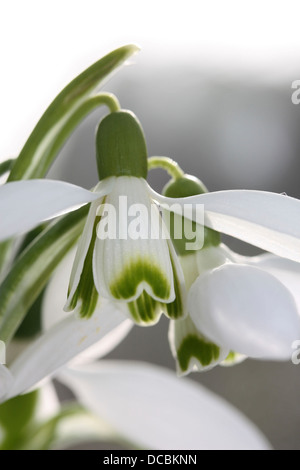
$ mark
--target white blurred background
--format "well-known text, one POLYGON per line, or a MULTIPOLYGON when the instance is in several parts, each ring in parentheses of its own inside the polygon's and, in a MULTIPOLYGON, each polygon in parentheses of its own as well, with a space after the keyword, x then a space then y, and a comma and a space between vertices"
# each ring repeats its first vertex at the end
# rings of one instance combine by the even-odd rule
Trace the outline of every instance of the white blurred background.
MULTIPOLYGON (((146 135, 150 155, 167 155, 178 161, 185 171, 199 176, 211 190, 237 188, 248 188, 283 192, 300 198, 300 107, 291 102, 292 82, 300 78, 300 37, 299 30, 300 4, 296 1, 168 1, 105 1, 83 0, 21 1, 11 0, 0 5, 0 46, 1 50, 0 101, 0 161, 17 155, 40 116, 59 91, 75 76, 99 58, 115 48, 128 43, 137 43, 143 50, 130 61, 131 65, 120 70, 104 88, 117 94, 123 107, 134 111, 142 122, 146 135)), ((260 363, 250 360, 232 369, 218 369, 193 377, 229 400, 253 420, 267 436, 276 449, 299 448, 300 412, 300 369, 291 364, 260 363)), ((94 133, 97 124, 105 110, 94 112, 78 129, 68 142, 51 171, 51 177, 56 177, 89 187, 96 183, 94 133)), ((163 320, 154 328, 135 328, 123 344, 112 353, 110 357, 145 360, 175 368, 167 343, 167 322, 163 320)), ((159 191, 166 179, 157 171, 150 175, 151 184, 159 191)), ((232 247, 246 254, 257 253, 254 248, 229 240, 232 247)))

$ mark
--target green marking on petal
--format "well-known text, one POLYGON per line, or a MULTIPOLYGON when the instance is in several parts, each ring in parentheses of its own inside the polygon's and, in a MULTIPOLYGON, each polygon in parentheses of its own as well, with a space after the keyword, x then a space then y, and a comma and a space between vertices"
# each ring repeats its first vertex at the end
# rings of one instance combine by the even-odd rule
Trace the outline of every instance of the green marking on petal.
POLYGON ((234 361, 236 354, 234 351, 230 351, 228 355, 225 360, 226 361, 234 361))
POLYGON ((121 273, 116 280, 111 283, 110 288, 111 294, 117 299, 123 299, 125 300, 135 296, 138 286, 142 283, 148 284, 152 289, 154 296, 166 301, 170 297, 171 288, 170 284, 164 273, 161 270, 159 266, 155 265, 152 261, 145 259, 137 259, 130 262, 123 268, 121 273))
POLYGON ((128 303, 128 307, 131 315, 134 322, 140 325, 151 325, 157 322, 162 312, 161 303, 155 300, 148 294, 144 291, 137 299, 133 301, 128 303))
POLYGON ((175 266, 172 257, 171 258, 172 267, 174 283, 175 298, 173 302, 167 303, 163 303, 161 304, 164 312, 166 316, 170 318, 175 320, 180 318, 184 316, 185 312, 179 280, 177 275, 175 266))
POLYGON ((96 308, 98 299, 98 293, 95 287, 94 282, 92 267, 92 263, 94 247, 95 242, 97 234, 96 228, 99 221, 101 217, 96 217, 95 219, 92 238, 89 247, 85 260, 83 268, 77 288, 71 300, 68 310, 70 311, 75 309, 78 303, 79 307, 79 315, 83 318, 90 318, 94 312, 96 308))
POLYGON ((246 359, 246 356, 241 354, 234 351, 230 351, 227 357, 222 361, 220 365, 227 367, 233 366, 238 364, 242 362, 246 359))
POLYGON ((180 346, 177 351, 177 356, 180 367, 183 372, 187 371, 189 366, 190 361, 193 357, 197 359, 204 367, 208 366, 214 361, 218 360, 220 353, 220 348, 214 344, 205 340, 200 338, 196 335, 191 334, 184 338, 180 346))
POLYGON ((129 303, 128 306, 130 313, 134 322, 140 325, 152 325, 156 323, 163 312, 169 319, 176 319, 180 318, 185 314, 182 296, 177 273, 171 256, 174 282, 175 300, 169 303, 160 302, 154 299, 145 291, 135 300, 129 303))

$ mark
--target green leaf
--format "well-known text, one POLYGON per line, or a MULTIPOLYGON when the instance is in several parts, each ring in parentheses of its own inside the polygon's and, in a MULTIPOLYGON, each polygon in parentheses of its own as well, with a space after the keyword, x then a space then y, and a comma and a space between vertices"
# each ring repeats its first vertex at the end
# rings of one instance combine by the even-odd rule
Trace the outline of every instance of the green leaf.
POLYGON ((45 286, 50 276, 63 257, 73 245, 80 235, 83 229, 84 223, 88 210, 88 204, 78 210, 60 218, 56 221, 48 226, 25 250, 17 260, 0 287, 0 337, 4 342, 8 342, 12 338, 25 316, 27 312, 45 286))
POLYGON ((8 181, 14 181, 22 179, 28 179, 44 177, 62 145, 80 120, 99 104, 96 100, 89 100, 108 77, 132 55, 139 50, 135 45, 126 45, 110 53, 91 66, 78 76, 58 95, 45 112, 25 144, 11 171, 8 181))
POLYGON ((18 328, 14 336, 14 339, 24 340, 33 338, 41 332, 42 328, 42 308, 44 295, 46 288, 44 288, 39 295, 35 301, 28 310, 28 311, 25 317, 18 328))
POLYGON ((34 417, 36 410, 38 399, 38 390, 13 398, 0 405, 0 431, 2 431, 0 441, 0 450, 11 449, 18 449, 23 440, 24 436, 34 417))
POLYGON ((9 400, 4 403, 0 404, 0 424, 2 428, 6 430, 6 432, 10 432, 14 433, 21 432, 28 424, 32 418, 36 405, 38 396, 38 392, 36 389, 35 391, 13 398, 9 400))
MULTIPOLYGON (((41 313, 43 298, 46 288, 44 288, 29 309, 25 317, 21 323, 14 337, 16 339, 28 339, 33 337, 41 332, 41 313)), ((29 245, 49 224, 45 223, 34 229, 25 236, 23 241, 20 247, 18 252, 18 256, 22 255, 21 254, 29 245)))
POLYGON ((98 419, 79 405, 75 404, 69 404, 62 407, 61 411, 51 419, 37 426, 28 433, 20 450, 35 450, 60 449, 80 443, 94 441, 110 440, 115 437, 110 428, 103 423, 98 419))
POLYGON ((11 170, 12 167, 15 162, 15 159, 9 159, 5 161, 0 163, 0 176, 1 176, 7 172, 11 170))
POLYGON ((64 448, 68 446, 88 441, 113 440, 115 436, 110 427, 87 411, 81 406, 74 403, 70 403, 62 406, 59 412, 49 419, 45 421, 40 420, 39 411, 39 403, 40 389, 35 391, 13 398, 0 405, 0 442, 0 450, 43 450, 55 448, 64 448))

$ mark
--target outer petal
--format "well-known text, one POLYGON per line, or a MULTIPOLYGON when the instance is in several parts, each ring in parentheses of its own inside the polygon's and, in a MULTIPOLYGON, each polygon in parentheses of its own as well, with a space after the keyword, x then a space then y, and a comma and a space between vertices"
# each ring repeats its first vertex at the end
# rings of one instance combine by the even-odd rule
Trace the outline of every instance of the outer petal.
POLYGON ((260 268, 276 277, 292 294, 297 305, 299 311, 300 313, 300 263, 295 262, 282 258, 276 256, 271 254, 266 254, 258 256, 251 258, 244 258, 244 262, 251 264, 260 268))
MULTIPOLYGON (((76 249, 74 249, 67 254, 58 267, 55 272, 47 287, 44 297, 42 309, 42 324, 43 330, 48 330, 71 314, 67 314, 62 310, 66 300, 68 281, 74 260, 76 249)), ((83 351, 72 361, 79 362, 89 362, 95 359, 103 356, 107 354, 119 344, 127 335, 134 324, 129 320, 125 319, 119 323, 110 331, 97 342, 83 351)), ((101 301, 100 299, 99 308, 95 311, 94 315, 101 315, 101 301)), ((80 321, 85 322, 85 320, 80 321)))
POLYGON ((300 262, 300 200, 283 195, 260 191, 238 190, 207 193, 186 198, 167 198, 156 193, 149 188, 152 197, 160 203, 167 209, 168 205, 180 204, 182 206, 187 203, 192 204, 204 204, 205 214, 205 225, 216 230, 232 236, 276 254, 300 262))
MULTIPOLYGON (((67 310, 76 291, 77 286, 78 286, 84 263, 89 247, 91 241, 97 210, 102 201, 99 199, 91 204, 89 212, 83 232, 78 244, 78 246, 72 269, 70 278, 68 300, 66 306, 67 310)), ((94 191, 95 193, 100 194, 107 193, 108 189, 107 185, 111 188, 115 181, 115 178, 110 178, 108 182, 99 182, 94 191)))
POLYGON ((246 355, 258 358, 267 358, 277 360, 287 360, 291 357, 292 345, 293 341, 300 338, 300 317, 292 295, 275 277, 255 267, 242 265, 227 264, 199 277, 190 289, 188 301, 189 312, 197 328, 217 344, 246 355))
POLYGON ((167 241, 159 232, 159 226, 163 226, 157 207, 151 201, 147 191, 146 181, 142 178, 130 177, 117 177, 117 183, 106 199, 106 207, 98 227, 98 234, 95 244, 93 266, 95 285, 100 295, 107 298, 125 300, 129 302, 138 298, 144 290, 155 300, 167 302, 175 299, 172 268, 167 241), (155 239, 152 235, 153 233, 159 237, 155 239), (113 225, 116 220, 116 231, 113 225))
POLYGON ((54 414, 59 412, 60 408, 60 403, 53 384, 50 380, 48 381, 46 380, 41 388, 39 388, 38 402, 37 405, 38 408, 36 413, 39 420, 44 420, 48 419, 54 415, 54 414))
POLYGON ((7 393, 10 388, 12 384, 13 379, 11 374, 10 372, 4 365, 0 364, 0 400, 7 393))
POLYGON ((124 315, 117 308, 114 304, 103 299, 102 302, 102 308, 88 320, 79 319, 73 314, 61 322, 55 325, 27 348, 14 362, 11 366, 10 370, 14 378, 13 384, 5 398, 8 399, 25 391, 45 377, 54 373, 61 367, 87 348, 98 341, 124 321, 124 315))
POLYGON ((144 363, 107 361, 83 367, 65 371, 61 380, 73 389, 80 401, 92 411, 110 424, 118 434, 122 435, 140 447, 149 449, 269 449, 267 441, 257 429, 239 412, 224 401, 194 382, 177 378, 170 371, 144 363))
POLYGON ((73 255, 73 263, 71 273, 68 277, 69 281, 67 288, 68 296, 67 301, 65 305, 65 311, 73 310, 75 307, 71 308, 72 301, 77 289, 83 269, 84 264, 91 240, 94 226, 95 219, 98 207, 101 202, 100 200, 92 203, 91 204, 85 225, 84 229, 78 243, 75 259, 73 255))
POLYGON ((4 240, 15 235, 28 231, 43 221, 73 210, 87 203, 97 199, 103 194, 95 193, 74 185, 60 181, 44 180, 28 180, 8 183, 0 186, 0 217, 1 223, 0 236, 0 240, 4 240))

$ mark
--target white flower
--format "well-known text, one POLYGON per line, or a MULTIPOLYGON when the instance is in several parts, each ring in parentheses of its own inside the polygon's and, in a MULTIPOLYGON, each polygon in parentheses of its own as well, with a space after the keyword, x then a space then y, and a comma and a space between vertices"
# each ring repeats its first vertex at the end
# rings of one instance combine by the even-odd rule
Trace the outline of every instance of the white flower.
POLYGON ((0 375, 4 374, 9 379, 2 386, 2 401, 24 392, 36 384, 46 376, 53 375, 71 388, 81 403, 101 418, 108 427, 110 439, 121 437, 139 448, 154 449, 266 449, 270 447, 267 441, 249 420, 227 403, 200 385, 186 379, 180 380, 170 371, 145 363, 122 361, 106 361, 94 362, 95 356, 107 354, 124 336, 132 326, 132 322, 124 317, 111 301, 104 300, 91 318, 83 321, 72 312, 63 320, 63 307, 66 297, 67 279, 71 269, 74 253, 70 253, 63 261, 50 282, 46 292, 43 311, 44 326, 49 328, 12 363, 9 369, 0 366, 0 375), (69 361, 69 368, 60 368, 69 361))
MULTIPOLYGON (((260 359, 287 360, 291 359, 293 342, 300 337, 300 311, 299 294, 296 287, 300 280, 300 264, 271 254, 254 257, 244 257, 236 254, 221 243, 217 233, 206 230, 205 247, 192 253, 184 250, 181 245, 174 241, 178 250, 188 292, 187 317, 171 323, 169 333, 170 346, 177 363, 178 374, 186 374, 192 371, 209 369, 219 364, 228 365, 241 361, 247 356, 260 359)), ((267 240, 261 243, 262 228, 257 226, 257 246, 274 251, 282 255, 289 250, 288 245, 281 250, 276 247, 276 235, 270 235, 269 244, 267 240)), ((184 185, 187 192, 188 183, 198 184, 200 189, 200 182, 185 175, 181 181, 171 182, 166 188, 166 192, 173 191, 184 185)), ((275 214, 268 209, 261 199, 267 222, 271 221, 275 222, 275 214)), ((243 240, 249 241, 249 225, 245 224, 244 229, 243 240)), ((286 219, 286 215, 278 211, 278 220, 286 219)), ((258 207, 257 212, 263 212, 258 207)))
POLYGON ((210 247, 193 254, 181 258, 182 266, 187 279, 188 297, 188 317, 177 322, 171 322, 169 336, 172 352, 177 361, 178 372, 183 374, 196 370, 205 370, 223 362, 228 357, 227 365, 231 362, 239 361, 246 356, 260 359, 277 360, 291 360, 293 342, 300 337, 300 310, 299 295, 297 286, 300 281, 300 264, 268 254, 255 257, 243 257, 234 253, 223 245, 216 247, 210 247))
MULTIPOLYGON (((147 232, 144 237, 134 239, 127 237, 104 238, 96 236, 97 213, 102 204, 103 198, 92 203, 83 234, 79 243, 78 249, 70 279, 69 294, 66 309, 73 310, 77 303, 81 315, 87 317, 93 313, 97 300, 98 294, 104 298, 121 301, 125 301, 128 306, 128 312, 134 321, 141 324, 151 324, 157 322, 163 309, 169 318, 176 318, 182 315, 183 289, 183 278, 178 261, 167 235, 155 239, 148 235, 148 231, 164 228, 158 209, 150 197, 147 184, 144 179, 131 176, 110 177, 105 183, 111 184, 111 189, 105 196, 105 206, 114 208, 114 217, 119 223, 118 230, 123 226, 126 235, 130 229, 127 219, 127 210, 119 206, 120 198, 124 198, 127 207, 132 207, 137 203, 144 208, 145 212, 141 214, 139 223, 142 229, 147 226, 147 232), (178 309, 170 308, 176 304, 178 309), (147 218, 151 213, 151 220, 147 218), (92 271, 89 277, 88 270, 92 271), (175 301, 175 291, 177 296, 175 301)), ((101 228, 101 224, 106 225, 105 217, 99 219, 98 232, 101 228)), ((102 186, 101 181, 97 187, 101 191, 102 186)))
POLYGON ((228 250, 228 257, 224 264, 199 277, 191 288, 189 305, 192 317, 199 327, 200 323, 203 332, 219 344, 251 357, 281 360, 291 359, 292 343, 300 337, 300 313, 297 290, 292 287, 299 280, 300 266, 293 262, 275 257, 268 258, 272 263, 266 262, 266 255, 259 256, 254 258, 238 257, 228 250), (213 285, 216 292, 207 305, 207 296, 213 285), (198 303, 199 308, 197 316, 192 304, 198 303), (206 308, 205 319, 201 316, 206 308), (276 270, 278 275, 273 275, 276 270), (204 291, 208 294, 203 295, 204 291))

